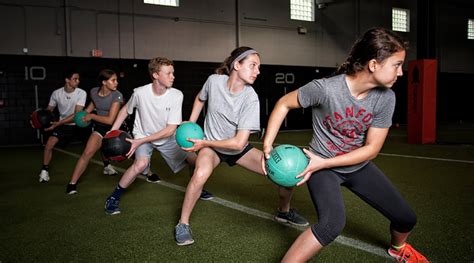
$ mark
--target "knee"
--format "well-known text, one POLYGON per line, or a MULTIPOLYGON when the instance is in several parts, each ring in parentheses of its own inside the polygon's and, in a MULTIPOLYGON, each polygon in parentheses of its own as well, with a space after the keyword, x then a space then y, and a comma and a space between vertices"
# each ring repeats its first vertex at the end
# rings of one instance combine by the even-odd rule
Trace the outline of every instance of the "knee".
POLYGON ((346 220, 345 215, 340 215, 336 218, 326 219, 319 219, 317 224, 311 226, 312 233, 320 243, 322 246, 326 246, 336 239, 342 232, 345 226, 346 220))
POLYGON ((212 172, 213 171, 202 167, 196 167, 194 171, 193 175, 191 179, 193 183, 197 184, 201 184, 203 185, 207 180, 212 172))
POLYGON ((86 150, 87 151, 84 151, 81 157, 86 160, 90 160, 95 153, 95 152, 90 151, 86 150))
POLYGON ((149 162, 149 160, 145 159, 136 159, 134 163, 134 167, 135 173, 140 173, 144 171, 148 166, 149 162))
POLYGON ((52 150, 54 147, 57 141, 51 140, 52 139, 48 140, 45 146, 45 150, 52 151, 52 150))

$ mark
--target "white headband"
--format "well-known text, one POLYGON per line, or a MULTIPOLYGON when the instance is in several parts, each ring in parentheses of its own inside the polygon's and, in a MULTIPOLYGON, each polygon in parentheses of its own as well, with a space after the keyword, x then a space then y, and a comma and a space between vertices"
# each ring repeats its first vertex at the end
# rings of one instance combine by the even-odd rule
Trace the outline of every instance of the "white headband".
POLYGON ((248 50, 242 53, 234 59, 232 63, 229 65, 231 66, 230 68, 231 72, 234 68, 235 63, 243 59, 249 55, 252 54, 257 54, 259 53, 255 50, 251 49, 249 50, 248 50))

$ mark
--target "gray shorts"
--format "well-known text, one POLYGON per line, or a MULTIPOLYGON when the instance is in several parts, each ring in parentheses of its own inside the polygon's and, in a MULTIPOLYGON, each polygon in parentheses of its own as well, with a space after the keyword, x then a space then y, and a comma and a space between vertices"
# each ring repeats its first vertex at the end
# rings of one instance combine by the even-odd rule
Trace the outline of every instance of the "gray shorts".
POLYGON ((188 153, 182 150, 177 144, 175 140, 171 138, 161 145, 155 145, 151 143, 146 143, 139 146, 135 152, 135 159, 142 157, 146 157, 149 161, 152 155, 153 149, 156 149, 161 155, 173 172, 177 173, 187 165, 186 160, 188 153))

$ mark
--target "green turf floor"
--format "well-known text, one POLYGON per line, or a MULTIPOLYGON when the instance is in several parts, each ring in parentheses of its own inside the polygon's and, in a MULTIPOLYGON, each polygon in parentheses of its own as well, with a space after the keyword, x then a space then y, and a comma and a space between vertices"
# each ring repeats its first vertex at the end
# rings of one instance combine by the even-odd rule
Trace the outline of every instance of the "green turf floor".
MULTIPOLYGON (((300 231, 291 227, 210 201, 199 201, 192 215, 191 222, 196 244, 186 247, 179 247, 174 243, 173 229, 178 219, 184 194, 178 189, 185 187, 189 178, 186 170, 174 176, 156 153, 153 159, 153 170, 159 173, 165 183, 151 184, 139 178, 127 191, 121 201, 122 214, 108 217, 102 209, 106 198, 120 178, 102 175, 102 165, 91 163, 80 181, 77 195, 69 196, 65 194, 65 189, 77 157, 55 150, 50 170, 51 182, 41 184, 37 182, 42 155, 42 147, 0 147, 0 262, 104 262, 108 261, 133 262, 278 262, 300 231)), ((472 239, 474 232, 473 217, 474 147, 469 145, 407 145, 402 132, 393 129, 376 163, 399 189, 418 215, 418 223, 409 241, 434 262, 474 262, 472 239), (439 159, 419 159, 420 156, 439 159)), ((343 236, 350 239, 348 245, 336 241, 323 250, 314 260, 320 262, 392 262, 387 258, 364 250, 359 247, 364 244, 382 251, 388 245, 388 221, 349 191, 344 190, 347 218, 343 236)), ((230 168, 223 163, 216 169, 205 188, 222 199, 272 215, 277 207, 276 187, 268 180, 239 168, 230 168)), ((292 203, 297 210, 312 222, 316 222, 316 214, 305 186, 296 190, 292 203)), ((281 133, 277 142, 307 145, 309 133, 281 133)), ((68 145, 61 149, 67 152, 81 154, 83 145, 68 145)), ((130 160, 116 165, 126 169, 130 160)), ((257 141, 254 146, 262 147, 257 141)))

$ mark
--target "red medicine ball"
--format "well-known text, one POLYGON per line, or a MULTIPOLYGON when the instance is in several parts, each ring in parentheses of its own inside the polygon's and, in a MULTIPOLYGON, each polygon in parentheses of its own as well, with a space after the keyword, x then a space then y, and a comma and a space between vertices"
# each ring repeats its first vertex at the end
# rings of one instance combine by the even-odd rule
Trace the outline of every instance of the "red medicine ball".
POLYGON ((126 141, 126 138, 132 138, 129 134, 123 131, 119 130, 113 130, 106 134, 103 139, 101 149, 104 156, 106 158, 109 160, 119 162, 127 159, 126 155, 130 150, 131 146, 130 142, 126 141))
POLYGON ((45 129, 50 127, 54 121, 55 120, 54 115, 52 112, 46 109, 38 109, 32 113, 31 116, 31 122, 34 128, 39 129, 45 129))

